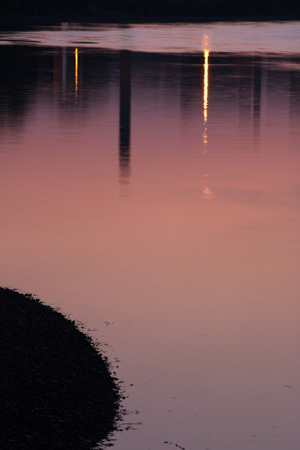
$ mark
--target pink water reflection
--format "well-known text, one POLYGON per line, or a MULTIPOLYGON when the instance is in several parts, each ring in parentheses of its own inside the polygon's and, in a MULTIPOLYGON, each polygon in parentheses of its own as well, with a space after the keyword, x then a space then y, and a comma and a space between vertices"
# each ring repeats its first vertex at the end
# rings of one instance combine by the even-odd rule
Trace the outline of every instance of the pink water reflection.
POLYGON ((74 50, 56 50, 51 54, 36 56, 46 75, 37 80, 35 89, 28 92, 20 126, 14 127, 16 112, 3 108, 8 121, 1 131, 1 263, 2 284, 34 293, 85 323, 95 337, 110 344, 108 355, 115 363, 117 374, 125 381, 128 410, 140 412, 128 416, 128 422, 142 422, 137 429, 117 434, 116 449, 166 449, 175 443, 189 450, 208 449, 240 449, 295 450, 299 448, 299 291, 299 112, 300 84, 298 71, 282 69, 283 60, 252 57, 218 57, 212 53, 189 56, 86 53, 80 50, 76 82, 74 50))

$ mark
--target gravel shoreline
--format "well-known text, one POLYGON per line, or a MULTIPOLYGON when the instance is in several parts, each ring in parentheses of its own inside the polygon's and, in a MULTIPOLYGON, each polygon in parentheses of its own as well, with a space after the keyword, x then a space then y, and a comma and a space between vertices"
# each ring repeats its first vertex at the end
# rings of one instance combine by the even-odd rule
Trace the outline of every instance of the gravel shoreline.
POLYGON ((76 323, 29 294, 22 294, 11 289, 0 288, 0 356, 1 360, 0 383, 0 415, 1 419, 0 448, 7 449, 49 450, 58 449, 89 450, 96 447, 98 442, 106 440, 117 427, 120 411, 120 402, 121 396, 117 381, 110 373, 108 360, 101 356, 90 338, 80 331, 76 323))

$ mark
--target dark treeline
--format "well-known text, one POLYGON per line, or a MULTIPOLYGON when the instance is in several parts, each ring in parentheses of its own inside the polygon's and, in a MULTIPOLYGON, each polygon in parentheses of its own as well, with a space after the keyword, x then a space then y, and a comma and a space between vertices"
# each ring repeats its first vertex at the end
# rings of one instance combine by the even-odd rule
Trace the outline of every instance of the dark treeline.
POLYGON ((146 16, 150 15, 168 19, 174 17, 192 17, 204 18, 209 16, 214 17, 240 17, 248 15, 276 15, 295 14, 300 11, 299 3, 292 0, 275 0, 271 2, 268 0, 204 0, 149 0, 97 0, 102 7, 111 8, 125 12, 137 13, 146 16))
POLYGON ((87 19, 89 15, 91 20, 101 21, 101 17, 107 17, 107 12, 111 12, 109 17, 118 21, 119 14, 142 20, 155 19, 166 21, 174 19, 177 20, 199 20, 207 18, 265 18, 284 18, 295 19, 300 17, 300 2, 293 0, 252 0, 145 0, 92 0, 88 2, 85 0, 28 0, 25 2, 22 0, 2 0, 0 10, 10 13, 40 14, 38 15, 49 14, 56 15, 61 13, 78 14, 78 19, 82 13, 83 20, 87 19))
POLYGON ((82 0, 28 0, 25 2, 22 0, 2 0, 1 3, 0 10, 9 12, 28 13, 40 13, 49 12, 53 13, 60 12, 67 12, 78 11, 83 10, 85 2, 82 0))

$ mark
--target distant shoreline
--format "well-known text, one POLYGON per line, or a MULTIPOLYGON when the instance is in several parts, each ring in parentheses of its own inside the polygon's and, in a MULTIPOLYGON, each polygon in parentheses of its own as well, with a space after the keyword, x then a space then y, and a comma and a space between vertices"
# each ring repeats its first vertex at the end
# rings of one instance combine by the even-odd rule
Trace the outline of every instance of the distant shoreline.
POLYGON ((222 15, 195 15, 191 16, 175 15, 169 15, 168 17, 156 15, 148 15, 146 16, 118 11, 104 10, 98 10, 94 13, 87 12, 79 13, 49 12, 49 14, 36 14, 24 13, 0 12, 0 29, 17 29, 34 26, 56 26, 63 22, 70 23, 95 24, 99 23, 112 24, 143 24, 158 23, 162 24, 175 23, 198 23, 221 22, 257 22, 280 21, 295 21, 300 20, 300 12, 296 14, 284 13, 286 14, 271 14, 265 15, 257 14, 234 15, 230 14, 222 15))

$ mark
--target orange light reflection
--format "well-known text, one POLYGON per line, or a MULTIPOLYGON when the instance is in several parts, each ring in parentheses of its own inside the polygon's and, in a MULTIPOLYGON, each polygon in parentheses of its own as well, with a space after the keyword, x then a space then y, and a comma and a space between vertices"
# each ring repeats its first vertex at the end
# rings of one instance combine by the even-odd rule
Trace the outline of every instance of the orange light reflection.
POLYGON ((207 121, 207 117, 208 99, 208 73, 209 65, 208 60, 209 56, 209 52, 210 51, 206 50, 204 52, 204 71, 203 90, 203 113, 204 123, 208 122, 207 121))
POLYGON ((209 52, 210 51, 206 50, 204 52, 204 66, 203 87, 203 119, 204 123, 203 140, 203 154, 207 153, 207 148, 208 138, 207 130, 208 108, 208 82, 209 84, 208 76, 209 62, 208 64, 209 52))
POLYGON ((78 48, 76 48, 75 51, 75 99, 77 103, 78 91, 78 48))

